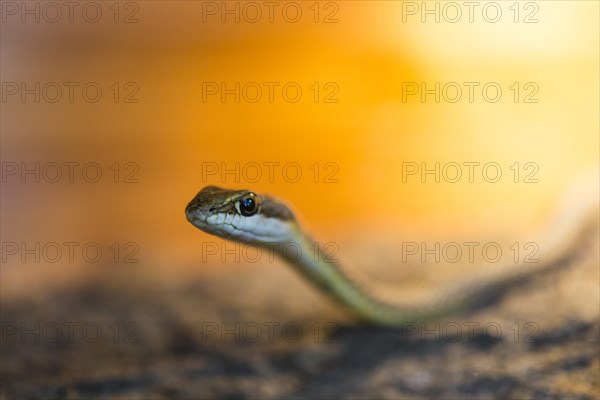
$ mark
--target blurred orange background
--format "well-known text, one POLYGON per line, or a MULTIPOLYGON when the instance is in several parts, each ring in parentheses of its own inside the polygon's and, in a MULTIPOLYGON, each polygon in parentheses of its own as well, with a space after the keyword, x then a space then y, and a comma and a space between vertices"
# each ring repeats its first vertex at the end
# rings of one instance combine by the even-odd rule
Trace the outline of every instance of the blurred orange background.
MULTIPOLYGON (((510 234, 542 226, 568 182, 582 170, 599 167, 598 1, 537 1, 536 23, 522 22, 534 10, 519 2, 518 23, 508 1, 499 3, 504 14, 498 23, 486 22, 478 8, 471 23, 466 14, 456 23, 407 13, 407 2, 301 2, 302 18, 293 24, 276 11, 270 23, 266 6, 258 23, 219 14, 224 3, 208 2, 219 11, 207 14, 207 1, 149 1, 120 4, 116 23, 109 3, 99 2, 104 16, 96 23, 87 23, 76 10, 74 23, 64 16, 58 23, 22 19, 3 9, 1 64, 2 82, 42 82, 97 82, 104 90, 98 103, 83 101, 77 89, 74 102, 21 101, 18 94, 3 98, 1 118, 2 163, 98 162, 104 174, 101 182, 23 182, 11 175, 2 184, 2 241, 66 241, 137 242, 144 264, 168 264, 171 268, 199 266, 199 242, 210 238, 186 222, 183 209, 199 189, 209 184, 274 194, 290 203, 311 229, 324 235, 323 240, 342 240, 346 235, 375 242, 380 232, 440 232, 446 235, 490 233, 510 234), (499 163, 504 177, 492 184, 475 175, 475 182, 421 182, 417 175, 403 182, 402 162, 428 163, 499 163), (304 176, 296 183, 287 182, 277 168, 272 183, 264 176, 255 183, 232 176, 202 176, 208 162, 231 167, 251 163, 299 163, 304 176), (459 102, 435 101, 430 94, 423 103, 418 94, 404 99, 407 81, 428 86, 457 81, 465 91, 459 102), (265 91, 258 102, 235 102, 230 94, 223 103, 218 94, 204 97, 207 82, 231 88, 256 81, 265 91), (113 183, 109 166, 117 162, 122 173, 127 162, 138 165, 137 183, 113 183), (502 98, 494 104, 483 99, 480 88, 491 81, 503 89, 502 98), (302 87, 302 98, 295 103, 284 100, 280 88, 290 81, 302 87), (537 165, 537 183, 523 183, 525 162, 537 165), (337 183, 324 183, 325 163, 335 163, 337 183), (469 103, 463 82, 479 82, 474 101, 469 103), (524 103, 528 81, 537 87, 536 103, 524 103), (268 101, 265 82, 278 82, 273 103, 268 101), (515 184, 510 166, 518 161, 522 174, 515 184), (138 88, 132 104, 121 101, 131 88, 138 88), (338 89, 335 104, 323 101, 332 88, 338 89), (320 177, 315 184, 310 166, 319 164, 320 177), (514 102, 512 86, 516 81, 520 89, 519 101, 514 102), (115 81, 120 90, 118 103, 113 101, 115 81), (320 90, 317 103, 314 99, 314 83, 320 90), (133 23, 122 23, 129 15, 133 23)), ((3 266, 4 275, 18 259, 11 257, 3 266)))

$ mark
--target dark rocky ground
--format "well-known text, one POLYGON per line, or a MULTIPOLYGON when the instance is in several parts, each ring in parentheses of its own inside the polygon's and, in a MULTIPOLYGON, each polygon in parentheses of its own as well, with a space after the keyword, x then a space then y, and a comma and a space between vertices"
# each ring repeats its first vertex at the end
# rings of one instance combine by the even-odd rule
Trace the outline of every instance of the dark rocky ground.
POLYGON ((513 290, 489 307, 430 325, 423 331, 410 324, 399 330, 359 326, 286 268, 253 266, 232 271, 205 269, 176 274, 164 269, 138 266, 108 273, 99 269, 74 283, 45 289, 42 283, 19 295, 2 294, 1 399, 145 399, 190 398, 209 399, 271 398, 275 399, 336 398, 360 399, 365 398, 541 398, 596 399, 600 397, 600 326, 598 314, 598 238, 594 235, 578 254, 570 268, 539 278, 524 287, 513 290), (33 332, 23 334, 22 323, 33 332), (55 339, 59 328, 63 336, 55 339), (41 324, 36 334, 35 323, 41 324))

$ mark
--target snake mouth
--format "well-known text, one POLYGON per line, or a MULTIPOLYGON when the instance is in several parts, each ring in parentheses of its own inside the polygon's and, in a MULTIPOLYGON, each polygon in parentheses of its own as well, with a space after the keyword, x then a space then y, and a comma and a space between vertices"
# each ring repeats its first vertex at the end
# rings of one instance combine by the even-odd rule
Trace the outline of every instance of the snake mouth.
POLYGON ((209 212, 208 214, 197 208, 193 208, 191 209, 186 209, 186 219, 195 227, 206 233, 223 237, 227 237, 231 236, 232 232, 224 228, 228 225, 218 226, 208 220, 211 215, 209 212))
POLYGON ((198 228, 203 229, 207 227, 206 216, 202 213, 198 212, 198 210, 188 206, 185 211, 187 221, 198 228))
POLYGON ((208 225, 206 223, 206 218, 199 218, 195 215, 197 214, 190 213, 186 213, 186 217, 189 222, 194 225, 199 227, 208 225))

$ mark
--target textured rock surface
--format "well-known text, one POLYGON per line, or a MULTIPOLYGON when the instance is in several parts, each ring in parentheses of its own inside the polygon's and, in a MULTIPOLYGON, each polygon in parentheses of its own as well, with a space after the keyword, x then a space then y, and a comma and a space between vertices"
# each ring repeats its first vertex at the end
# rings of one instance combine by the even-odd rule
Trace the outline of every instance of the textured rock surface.
POLYGON ((1 304, 3 331, 1 367, 2 399, 43 398, 153 398, 351 398, 562 398, 595 399, 599 397, 598 244, 595 236, 570 268, 539 279, 510 293, 485 309, 421 328, 408 324, 402 329, 383 329, 358 326, 286 268, 238 268, 234 280, 230 271, 203 270, 176 274, 140 266, 107 274, 100 270, 61 288, 33 287, 27 295, 4 295, 1 304), (39 333, 13 333, 15 321, 30 329, 40 322, 39 333), (103 330, 97 341, 95 328, 82 333, 85 323, 94 323, 103 330), (55 334, 53 322, 61 327, 62 337, 54 341, 55 334), (74 322, 72 341, 64 324, 74 322))

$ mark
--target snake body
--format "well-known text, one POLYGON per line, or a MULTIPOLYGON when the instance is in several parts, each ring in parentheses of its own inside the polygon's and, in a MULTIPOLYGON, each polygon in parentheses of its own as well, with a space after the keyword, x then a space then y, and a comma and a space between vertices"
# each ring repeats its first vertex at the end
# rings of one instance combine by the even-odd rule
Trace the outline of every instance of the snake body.
POLYGON ((350 278, 338 262, 329 258, 322 249, 317 248, 318 254, 314 254, 315 243, 301 228, 292 211, 282 202, 270 196, 260 196, 248 190, 228 190, 212 186, 208 186, 200 191, 189 203, 185 210, 187 220, 196 227, 205 232, 229 240, 271 249, 303 275, 307 280, 360 319, 379 325, 398 326, 405 323, 434 320, 450 314, 462 312, 471 307, 476 305, 500 289, 505 289, 531 275, 533 271, 548 270, 567 264, 568 258, 562 251, 552 256, 545 257, 545 261, 533 269, 509 268, 499 274, 488 276, 464 287, 456 287, 445 296, 441 296, 433 301, 416 307, 407 307, 384 301, 368 291, 354 279, 350 278), (292 258, 282 250, 294 245, 302 250, 292 258))

